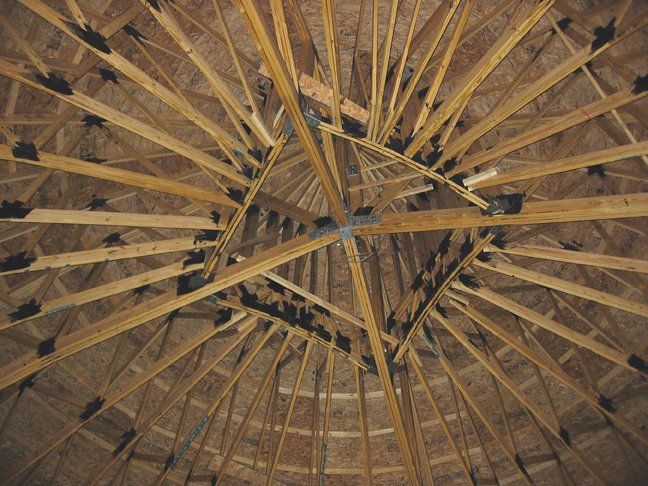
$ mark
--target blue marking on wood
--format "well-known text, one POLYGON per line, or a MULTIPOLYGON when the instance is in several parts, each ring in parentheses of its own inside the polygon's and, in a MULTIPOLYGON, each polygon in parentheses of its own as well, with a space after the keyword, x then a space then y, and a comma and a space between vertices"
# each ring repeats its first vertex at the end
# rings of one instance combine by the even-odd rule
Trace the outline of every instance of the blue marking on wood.
POLYGON ((428 344, 432 350, 435 355, 437 359, 440 359, 440 355, 439 354, 435 348, 426 335, 423 335, 423 336, 425 340, 428 344))
POLYGON ((76 307, 76 303, 73 303, 68 305, 57 308, 52 310, 47 311, 42 315, 47 315, 52 313, 59 312, 65 310, 69 308, 76 307))
POLYGON ((328 443, 324 443, 323 446, 323 450, 322 465, 320 477, 320 485, 324 485, 325 469, 326 462, 327 448, 328 443))
POLYGON ((194 431, 187 441, 183 446, 175 457, 171 464, 170 463, 169 469, 172 469, 180 459, 190 445, 209 419, 210 415, 208 413, 203 419, 196 429, 194 431))

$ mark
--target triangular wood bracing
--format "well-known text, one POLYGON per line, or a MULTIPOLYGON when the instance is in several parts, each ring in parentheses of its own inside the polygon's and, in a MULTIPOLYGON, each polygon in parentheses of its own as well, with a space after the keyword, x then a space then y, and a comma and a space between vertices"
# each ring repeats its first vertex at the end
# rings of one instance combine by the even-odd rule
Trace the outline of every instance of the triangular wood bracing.
POLYGON ((645 484, 647 473, 648 224, 647 5, 639 0, 358 0, 350 3, 331 0, 142 0, 6 0, 0 9, 1 165, 0 260, 0 485, 254 484, 337 485, 645 484))

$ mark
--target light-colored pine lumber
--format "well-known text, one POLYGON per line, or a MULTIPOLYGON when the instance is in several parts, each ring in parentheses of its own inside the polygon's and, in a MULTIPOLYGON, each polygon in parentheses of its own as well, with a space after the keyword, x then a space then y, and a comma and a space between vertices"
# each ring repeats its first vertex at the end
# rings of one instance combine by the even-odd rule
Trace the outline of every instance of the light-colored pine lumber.
POLYGON ((10 218, 1 220, 16 223, 47 223, 58 224, 111 226, 128 227, 163 228, 175 228, 211 230, 220 230, 224 229, 223 225, 214 223, 212 219, 203 217, 164 215, 137 213, 119 213, 95 211, 86 211, 43 209, 33 209, 25 218, 10 218))

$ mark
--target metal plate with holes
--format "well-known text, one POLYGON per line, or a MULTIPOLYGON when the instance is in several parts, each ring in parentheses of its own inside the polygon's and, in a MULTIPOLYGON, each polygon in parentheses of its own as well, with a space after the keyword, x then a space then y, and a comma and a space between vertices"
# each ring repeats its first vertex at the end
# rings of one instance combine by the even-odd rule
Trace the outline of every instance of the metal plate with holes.
POLYGON ((357 216, 352 216, 349 218, 352 226, 366 226, 375 225, 379 224, 382 218, 382 213, 377 215, 357 216))
POLYGON ((291 121, 289 119, 284 126, 282 133, 289 137, 294 133, 294 127, 291 121))
POLYGON ((339 228, 340 235, 341 239, 346 240, 351 238, 354 236, 353 232, 352 227, 351 225, 347 225, 339 228))
POLYGON ((333 223, 308 233, 309 238, 312 240, 316 240, 333 232, 339 230, 342 239, 348 239, 353 237, 353 227, 376 225, 380 223, 383 215, 368 215, 366 216, 353 216, 349 217, 350 224, 346 226, 340 227, 335 223, 333 223))
POLYGON ((338 226, 335 222, 325 226, 317 229, 312 232, 308 233, 309 238, 312 240, 316 240, 322 237, 334 232, 338 230, 338 226))

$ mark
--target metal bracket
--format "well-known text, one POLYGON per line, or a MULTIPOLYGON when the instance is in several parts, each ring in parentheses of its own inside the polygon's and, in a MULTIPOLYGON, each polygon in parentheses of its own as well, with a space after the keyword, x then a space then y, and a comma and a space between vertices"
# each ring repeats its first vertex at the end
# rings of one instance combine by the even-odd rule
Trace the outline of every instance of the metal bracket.
POLYGON ((362 226, 369 226, 378 225, 382 219, 383 215, 381 213, 376 215, 357 216, 353 216, 349 217, 351 226, 355 227, 362 226))
POLYGON ((354 237, 353 231, 351 225, 347 225, 339 228, 339 231, 341 239, 345 240, 350 239, 354 237))
POLYGON ((354 237, 353 230, 354 227, 378 225, 382 219, 382 215, 368 215, 366 216, 350 216, 349 219, 350 224, 342 227, 338 227, 337 223, 333 223, 308 233, 309 238, 312 240, 316 240, 329 234, 339 230, 340 235, 343 240, 354 237))
POLYGON ((289 138, 291 137, 295 130, 291 120, 288 120, 285 124, 283 129, 282 132, 284 134, 289 138))
POLYGON ((356 164, 346 165, 346 173, 348 177, 351 177, 359 174, 359 172, 358 165, 356 164))
POLYGON ((306 121, 307 125, 312 128, 316 128, 319 126, 321 119, 321 115, 308 105, 302 98, 301 102, 301 106, 302 112, 306 121))
POLYGON ((338 230, 338 226, 337 223, 333 223, 317 229, 307 234, 311 240, 316 240, 338 230))
POLYGON ((320 123, 320 120, 311 115, 307 113, 303 113, 305 119, 308 126, 312 128, 318 128, 320 123))

